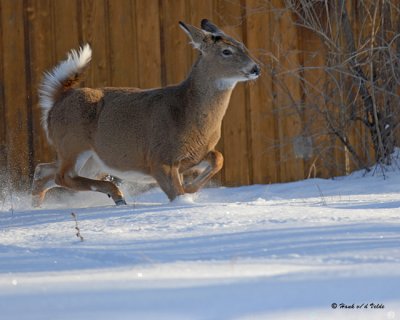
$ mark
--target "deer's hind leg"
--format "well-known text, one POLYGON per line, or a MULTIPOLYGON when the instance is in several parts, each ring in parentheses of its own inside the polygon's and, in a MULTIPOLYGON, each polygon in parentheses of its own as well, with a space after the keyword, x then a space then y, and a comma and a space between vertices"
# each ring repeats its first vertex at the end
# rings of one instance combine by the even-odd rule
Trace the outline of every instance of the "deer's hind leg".
POLYGON ((80 176, 76 173, 75 168, 76 157, 71 157, 67 160, 63 160, 56 174, 55 181, 58 185, 74 190, 79 191, 94 191, 101 192, 106 194, 113 199, 116 205, 122 205, 126 204, 122 193, 115 184, 109 181, 101 181, 83 177, 80 176))
POLYGON ((32 207, 38 207, 42 204, 46 194, 48 190, 58 186, 55 182, 55 177, 58 166, 57 162, 51 163, 42 163, 37 165, 35 169, 32 185, 32 207))
POLYGON ((183 185, 184 191, 186 193, 195 193, 209 181, 216 173, 220 171, 223 165, 223 157, 221 153, 215 150, 208 153, 204 160, 208 162, 209 164, 205 170, 201 173, 192 181, 183 185))
POLYGON ((78 157, 79 161, 75 164, 75 170, 80 176, 92 178, 96 180, 104 180, 113 182, 117 186, 121 185, 123 181, 119 178, 108 174, 102 171, 101 165, 96 161, 91 152, 87 152, 86 155, 82 155, 82 157, 78 157))

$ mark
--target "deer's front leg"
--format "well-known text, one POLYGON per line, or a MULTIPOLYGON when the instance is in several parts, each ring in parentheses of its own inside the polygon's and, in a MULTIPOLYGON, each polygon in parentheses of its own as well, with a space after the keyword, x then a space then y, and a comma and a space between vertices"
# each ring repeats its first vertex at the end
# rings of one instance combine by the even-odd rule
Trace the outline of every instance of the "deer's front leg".
POLYGON ((153 173, 153 176, 156 180, 161 188, 167 195, 171 202, 173 200, 178 196, 184 194, 184 190, 182 184, 181 176, 179 172, 179 163, 171 165, 173 166, 167 165, 163 165, 155 169, 153 173))
POLYGON ((204 171, 191 182, 183 185, 184 193, 195 193, 209 181, 216 173, 220 171, 223 165, 223 157, 221 153, 215 150, 208 153, 204 160, 208 162, 209 165, 207 167, 204 171))

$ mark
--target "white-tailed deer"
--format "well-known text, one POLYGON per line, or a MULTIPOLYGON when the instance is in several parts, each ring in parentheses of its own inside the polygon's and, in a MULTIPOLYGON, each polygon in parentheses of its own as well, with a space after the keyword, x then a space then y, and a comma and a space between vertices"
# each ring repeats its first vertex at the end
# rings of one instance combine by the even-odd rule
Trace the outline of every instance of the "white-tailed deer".
POLYGON ((50 143, 55 147, 58 158, 57 162, 46 164, 40 164, 36 167, 33 184, 33 202, 37 207, 42 202, 47 190, 58 185, 74 190, 90 190, 105 193, 114 200, 117 205, 126 204, 123 195, 117 186, 109 181, 104 181, 82 176, 81 169, 89 159, 96 162, 105 172, 124 178, 131 172, 139 172, 152 176, 171 201, 183 193, 193 193, 203 186, 223 167, 223 155, 214 149, 220 137, 222 120, 227 109, 231 94, 237 82, 255 79, 260 75, 260 68, 252 59, 244 45, 225 34, 216 26, 204 18, 201 22, 201 29, 179 22, 180 26, 190 38, 192 44, 200 53, 186 80, 177 85, 147 90, 132 88, 72 88, 79 82, 81 74, 91 59, 91 49, 87 44, 78 51, 72 50, 69 54, 67 60, 61 62, 51 71, 46 73, 40 87, 40 102, 43 112, 43 125, 50 143), (193 181, 185 182, 182 175, 202 161, 208 161, 208 166, 193 181))

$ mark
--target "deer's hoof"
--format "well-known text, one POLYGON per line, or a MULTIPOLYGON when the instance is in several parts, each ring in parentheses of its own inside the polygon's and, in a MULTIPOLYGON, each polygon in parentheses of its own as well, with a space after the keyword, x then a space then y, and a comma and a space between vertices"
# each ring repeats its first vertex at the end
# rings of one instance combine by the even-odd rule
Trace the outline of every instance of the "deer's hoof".
POLYGON ((123 205, 127 205, 126 201, 122 198, 123 199, 115 200, 115 204, 118 206, 123 205))
POLYGON ((31 200, 31 204, 33 208, 37 208, 41 206, 42 202, 42 197, 41 199, 40 195, 33 195, 31 200))

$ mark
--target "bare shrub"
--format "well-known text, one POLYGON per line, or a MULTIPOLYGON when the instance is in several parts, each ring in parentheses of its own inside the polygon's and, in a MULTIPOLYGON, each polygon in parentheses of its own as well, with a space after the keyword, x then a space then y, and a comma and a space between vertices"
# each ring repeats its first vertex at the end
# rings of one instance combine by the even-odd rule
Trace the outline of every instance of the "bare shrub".
MULTIPOLYGON (((264 5, 274 14, 282 14, 282 10, 289 11, 298 29, 302 43, 306 43, 311 36, 319 43, 312 48, 299 45, 299 50, 303 60, 297 69, 289 69, 279 60, 266 65, 277 84, 284 88, 287 76, 295 77, 300 83, 303 94, 300 101, 293 99, 292 107, 298 112, 302 113, 304 137, 310 137, 317 146, 313 151, 315 160, 322 154, 334 154, 328 150, 341 146, 345 160, 345 174, 354 169, 367 168, 374 163, 383 164, 391 164, 393 152, 397 142, 399 117, 399 107, 400 99, 398 87, 400 78, 399 62, 400 52, 400 10, 399 1, 381 0, 359 0, 355 1, 333 0, 283 0, 284 7, 280 8, 274 7, 275 1, 266 0, 264 5)), ((311 171, 316 162, 312 160, 309 164, 311 171)), ((337 165, 337 159, 332 159, 332 165, 337 165)), ((290 89, 285 91, 290 95, 290 89)))

